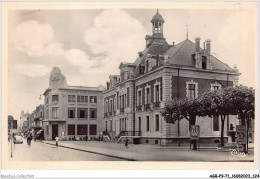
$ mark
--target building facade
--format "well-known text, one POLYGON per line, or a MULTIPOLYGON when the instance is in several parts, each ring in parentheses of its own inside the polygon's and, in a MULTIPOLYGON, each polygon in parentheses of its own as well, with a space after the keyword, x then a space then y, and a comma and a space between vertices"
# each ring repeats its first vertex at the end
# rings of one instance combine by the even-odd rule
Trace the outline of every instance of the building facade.
MULTIPOLYGON (((145 36, 146 46, 143 51, 138 53, 138 57, 134 63, 121 63, 119 67, 120 71, 120 75, 110 75, 107 85, 107 89, 103 92, 104 115, 103 126, 105 129, 108 140, 119 142, 128 137, 131 142, 136 143, 164 145, 162 146, 180 145, 180 143, 189 143, 190 136, 189 127, 189 122, 183 118, 179 123, 169 124, 165 122, 160 112, 166 103, 176 98, 195 98, 199 96, 207 90, 218 90, 223 88, 237 85, 239 73, 236 68, 233 69, 212 55, 211 50, 211 41, 206 39, 202 48, 200 44, 200 38, 195 38, 195 42, 190 41, 187 34, 187 39, 177 44, 173 43, 169 45, 164 37, 163 32, 164 18, 157 12, 151 20, 152 26, 152 35, 145 36)), ((209 143, 216 144, 220 142, 220 138, 221 122, 219 117, 197 117, 196 124, 200 126, 200 141, 203 143, 209 143)), ((236 116, 229 116, 225 123, 225 141, 229 141, 228 132, 230 129, 230 125, 236 126, 236 116)))
POLYGON ((74 140, 74 136, 76 140, 84 140, 86 135, 91 139, 97 138, 103 129, 101 123, 103 117, 102 96, 102 92, 105 87, 93 87, 71 86, 67 85, 66 77, 62 74, 59 68, 54 67, 51 72, 49 80, 49 88, 45 90, 44 94, 45 98, 44 107, 44 116, 43 125, 45 140, 53 140, 57 136, 62 140, 74 140))
POLYGON ((32 122, 32 128, 35 133, 36 133, 43 128, 44 111, 44 106, 42 105, 38 105, 40 106, 37 106, 35 110, 33 112, 33 116, 34 118, 32 122))

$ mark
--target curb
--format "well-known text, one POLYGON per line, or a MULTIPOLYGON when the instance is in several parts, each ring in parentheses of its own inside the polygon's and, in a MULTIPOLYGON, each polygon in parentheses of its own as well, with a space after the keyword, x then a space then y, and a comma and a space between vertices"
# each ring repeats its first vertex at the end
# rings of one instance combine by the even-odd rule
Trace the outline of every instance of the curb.
MULTIPOLYGON (((90 151, 91 150, 80 149, 72 147, 62 146, 64 145, 60 145, 57 147, 69 148, 67 149, 77 150, 79 151, 91 153, 105 156, 110 157, 121 159, 131 161, 137 161, 137 160, 130 158, 121 157, 119 156, 106 154, 98 152, 90 151)), ((55 144, 50 143, 46 142, 42 142, 42 143, 55 146, 55 144)))

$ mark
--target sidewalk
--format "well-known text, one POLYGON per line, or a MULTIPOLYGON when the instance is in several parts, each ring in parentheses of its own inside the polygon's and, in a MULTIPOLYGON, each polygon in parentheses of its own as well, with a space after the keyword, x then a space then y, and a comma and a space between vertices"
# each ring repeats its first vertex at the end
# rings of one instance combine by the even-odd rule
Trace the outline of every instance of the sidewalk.
MULTIPOLYGON (((131 161, 253 161, 253 155, 255 151, 251 150, 249 155, 243 158, 231 155, 231 152, 220 152, 216 150, 208 150, 202 149, 198 151, 189 150, 189 147, 180 147, 182 148, 174 147, 160 147, 153 145, 138 145, 130 144, 128 149, 121 143, 114 143, 94 141, 87 141, 89 142, 81 141, 59 141, 59 147, 63 147, 72 149, 82 151, 114 157, 131 161)), ((55 141, 43 141, 43 143, 55 145, 55 141)))

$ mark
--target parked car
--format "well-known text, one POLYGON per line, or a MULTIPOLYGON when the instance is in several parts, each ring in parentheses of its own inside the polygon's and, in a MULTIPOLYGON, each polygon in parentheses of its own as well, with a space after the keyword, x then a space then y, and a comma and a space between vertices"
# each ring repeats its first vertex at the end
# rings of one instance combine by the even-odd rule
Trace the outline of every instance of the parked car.
POLYGON ((19 135, 15 135, 17 136, 14 136, 14 142, 13 140, 14 144, 20 143, 23 144, 23 137, 19 135))

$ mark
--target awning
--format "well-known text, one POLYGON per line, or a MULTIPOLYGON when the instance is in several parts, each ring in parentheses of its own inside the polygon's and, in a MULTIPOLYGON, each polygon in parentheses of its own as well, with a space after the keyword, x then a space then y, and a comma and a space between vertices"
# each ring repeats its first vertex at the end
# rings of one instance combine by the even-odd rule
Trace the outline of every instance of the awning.
POLYGON ((42 129, 38 131, 37 134, 39 134, 44 130, 42 129))

